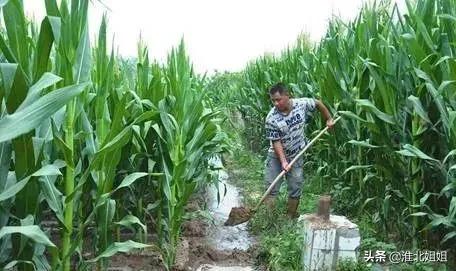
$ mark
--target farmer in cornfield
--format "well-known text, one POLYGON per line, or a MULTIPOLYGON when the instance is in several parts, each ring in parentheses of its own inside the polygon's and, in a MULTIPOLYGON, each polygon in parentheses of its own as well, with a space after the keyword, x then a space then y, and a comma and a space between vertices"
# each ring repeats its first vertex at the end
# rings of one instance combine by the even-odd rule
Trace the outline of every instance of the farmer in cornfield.
MULTIPOLYGON (((268 152, 265 164, 265 181, 268 188, 283 169, 286 171, 287 188, 288 192, 287 215, 290 218, 296 218, 303 180, 303 159, 301 156, 291 167, 288 163, 304 148, 307 143, 304 133, 305 126, 308 121, 308 114, 313 112, 317 107, 329 128, 334 127, 334 122, 326 106, 319 100, 311 98, 291 98, 287 87, 282 83, 278 83, 269 89, 269 94, 274 106, 267 115, 266 120, 266 137, 271 143, 268 152)), ((265 203, 268 207, 273 208, 275 204, 275 199, 278 193, 283 180, 282 178, 274 187, 266 198, 265 203)))

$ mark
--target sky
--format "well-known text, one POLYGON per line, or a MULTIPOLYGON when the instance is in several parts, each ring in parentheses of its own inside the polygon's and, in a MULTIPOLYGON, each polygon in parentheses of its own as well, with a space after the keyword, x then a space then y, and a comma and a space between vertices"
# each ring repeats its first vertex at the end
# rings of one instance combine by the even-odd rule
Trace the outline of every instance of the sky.
MULTIPOLYGON (((335 15, 347 20, 354 19, 365 0, 212 0, 127 0, 103 0, 102 4, 96 0, 92 0, 89 9, 89 31, 94 42, 102 16, 106 12, 108 19, 108 37, 114 37, 114 47, 121 56, 132 57, 137 56, 137 45, 140 35, 148 47, 150 57, 163 63, 172 47, 177 47, 182 37, 185 41, 186 49, 196 71, 200 73, 219 71, 241 71, 249 61, 268 53, 278 54, 289 45, 293 44, 301 33, 308 34, 312 41, 318 42, 325 33, 329 19, 335 15)), ((45 15, 44 0, 24 0, 25 12, 40 22, 45 15)), ((405 7, 404 0, 397 0, 400 9, 405 7)))

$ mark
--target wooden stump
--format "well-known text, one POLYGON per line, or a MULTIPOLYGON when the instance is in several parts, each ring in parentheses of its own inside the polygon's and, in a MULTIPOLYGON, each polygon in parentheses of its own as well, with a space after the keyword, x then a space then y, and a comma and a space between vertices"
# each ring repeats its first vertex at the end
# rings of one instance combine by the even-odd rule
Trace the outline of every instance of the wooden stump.
POLYGON ((329 220, 330 214, 330 209, 331 197, 327 195, 323 195, 325 196, 320 196, 318 204, 318 212, 317 214, 322 220, 327 221, 329 220))

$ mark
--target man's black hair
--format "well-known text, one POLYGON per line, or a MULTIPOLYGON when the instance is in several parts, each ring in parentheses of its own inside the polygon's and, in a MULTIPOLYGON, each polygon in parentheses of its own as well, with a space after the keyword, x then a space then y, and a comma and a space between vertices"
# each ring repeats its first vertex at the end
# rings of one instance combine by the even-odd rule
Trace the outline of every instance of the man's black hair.
POLYGON ((272 95, 276 93, 279 93, 280 95, 289 94, 289 91, 287 87, 284 83, 280 82, 271 87, 269 91, 269 94, 272 95))

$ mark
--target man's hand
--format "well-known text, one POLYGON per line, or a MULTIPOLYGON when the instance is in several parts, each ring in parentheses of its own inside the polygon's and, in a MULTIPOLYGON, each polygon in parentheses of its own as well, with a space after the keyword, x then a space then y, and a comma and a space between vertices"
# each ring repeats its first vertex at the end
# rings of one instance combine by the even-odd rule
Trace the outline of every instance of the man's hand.
POLYGON ((282 169, 283 171, 284 169, 287 173, 291 168, 291 167, 287 161, 283 161, 282 163, 281 161, 282 169))
POLYGON ((282 168, 283 171, 284 169, 287 173, 289 171, 291 167, 289 165, 285 155, 284 152, 282 144, 280 140, 276 140, 278 141, 273 141, 273 147, 276 154, 281 164, 282 168))
POLYGON ((330 118, 326 120, 326 125, 329 129, 333 129, 334 125, 335 124, 333 119, 331 118, 330 118))
POLYGON ((329 111, 325 105, 319 100, 316 100, 316 106, 319 110, 324 120, 325 118, 326 122, 326 126, 330 129, 332 129, 334 125, 334 121, 331 116, 329 111))

